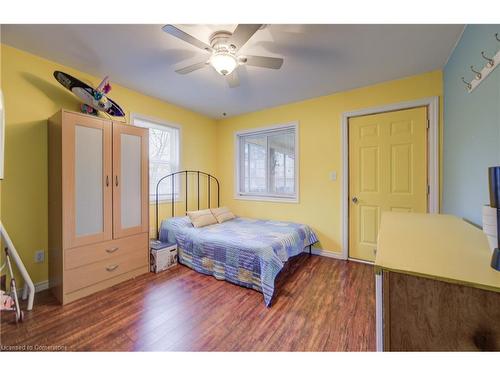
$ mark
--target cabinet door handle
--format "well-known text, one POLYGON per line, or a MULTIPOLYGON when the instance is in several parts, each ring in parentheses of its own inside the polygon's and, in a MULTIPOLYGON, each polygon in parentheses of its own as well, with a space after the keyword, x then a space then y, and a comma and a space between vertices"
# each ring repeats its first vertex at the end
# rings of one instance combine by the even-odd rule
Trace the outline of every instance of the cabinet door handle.
POLYGON ((107 265, 106 270, 110 272, 115 270, 117 269, 119 265, 117 264, 109 266, 108 267, 107 265))
POLYGON ((118 188, 119 181, 118 183, 118 177, 116 174, 115 179, 115 184, 118 188))
POLYGON ((111 253, 112 253, 118 250, 120 248, 116 247, 112 247, 114 248, 108 248, 107 247, 106 252, 111 253))
POLYGON ((109 185, 109 177, 107 174, 106 179, 106 187, 110 186, 109 185))

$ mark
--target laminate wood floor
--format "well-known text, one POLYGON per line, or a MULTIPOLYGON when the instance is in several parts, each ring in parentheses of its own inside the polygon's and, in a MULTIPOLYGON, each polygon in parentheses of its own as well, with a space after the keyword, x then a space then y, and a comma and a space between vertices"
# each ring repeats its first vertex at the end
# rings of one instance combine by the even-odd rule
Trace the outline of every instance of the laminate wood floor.
POLYGON ((25 322, 18 324, 12 323, 12 315, 4 313, 1 318, 0 335, 1 350, 127 351, 375 351, 375 298, 373 266, 303 254, 291 260, 277 280, 277 293, 270 308, 266 308, 261 293, 206 276, 179 265, 168 271, 158 274, 149 273, 61 307, 47 290, 36 294, 34 310, 26 313, 25 322))

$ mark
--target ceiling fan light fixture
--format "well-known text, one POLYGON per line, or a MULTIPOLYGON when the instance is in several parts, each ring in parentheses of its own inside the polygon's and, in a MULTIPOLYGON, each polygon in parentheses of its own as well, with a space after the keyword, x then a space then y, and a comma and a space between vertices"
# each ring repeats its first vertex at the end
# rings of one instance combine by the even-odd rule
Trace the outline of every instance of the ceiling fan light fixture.
POLYGON ((253 24, 239 24, 232 33, 224 30, 219 30, 213 33, 209 38, 210 45, 192 36, 173 25, 168 24, 162 27, 163 31, 198 48, 211 53, 211 56, 197 63, 175 70, 179 74, 187 74, 205 67, 210 64, 217 73, 225 77, 225 79, 230 88, 239 87, 239 78, 236 70, 239 65, 246 65, 256 67, 271 69, 280 69, 283 63, 283 58, 263 56, 239 55, 241 49, 257 31, 262 29, 265 25, 253 24))
POLYGON ((216 52, 212 55, 210 59, 210 63, 217 72, 221 75, 225 76, 231 74, 238 65, 236 57, 232 54, 225 51, 216 52))

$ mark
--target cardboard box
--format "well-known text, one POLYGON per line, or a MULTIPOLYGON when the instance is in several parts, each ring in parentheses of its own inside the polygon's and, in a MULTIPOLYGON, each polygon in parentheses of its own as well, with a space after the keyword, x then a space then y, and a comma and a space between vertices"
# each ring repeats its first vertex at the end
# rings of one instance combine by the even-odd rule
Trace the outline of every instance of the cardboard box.
POLYGON ((162 243, 158 241, 152 241, 150 248, 150 271, 156 273, 166 270, 176 265, 178 256, 177 251, 177 244, 167 243, 162 243))

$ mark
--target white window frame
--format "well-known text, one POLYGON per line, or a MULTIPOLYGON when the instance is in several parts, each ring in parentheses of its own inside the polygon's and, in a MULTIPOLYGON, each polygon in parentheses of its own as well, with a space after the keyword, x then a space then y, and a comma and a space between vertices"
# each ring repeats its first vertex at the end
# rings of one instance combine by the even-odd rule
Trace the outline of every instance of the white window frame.
MULTIPOLYGON (((178 166, 177 170, 175 172, 182 170, 181 163, 182 163, 181 159, 182 151, 181 153, 182 141, 182 128, 179 124, 170 123, 162 119, 157 118, 136 113, 130 113, 130 123, 135 126, 139 127, 148 128, 154 128, 162 130, 166 127, 176 129, 178 132, 178 146, 177 150, 178 166), (154 125, 147 127, 142 126, 134 123, 136 119, 152 123, 154 125)), ((174 202, 182 202, 181 186, 180 181, 180 176, 176 176, 177 188, 177 192, 174 196, 174 202)), ((156 198, 151 196, 151 192, 148 192, 149 200, 150 204, 156 203, 156 198)), ((160 198, 158 203, 166 203, 171 202, 171 198, 160 198)), ((149 168, 149 154, 148 156, 148 170, 149 168)), ((161 182, 164 183, 169 183, 167 182, 161 182)))
POLYGON ((234 157, 234 174, 235 178, 234 183, 234 198, 240 200, 263 201, 289 203, 299 203, 300 192, 299 185, 300 178, 299 171, 300 160, 299 157, 299 121, 293 121, 293 122, 243 130, 234 133, 234 148, 235 152, 234 157), (295 182, 295 194, 292 196, 272 195, 274 194, 242 193, 240 189, 240 137, 252 134, 256 134, 294 127, 295 137, 295 168, 294 172, 295 182))

